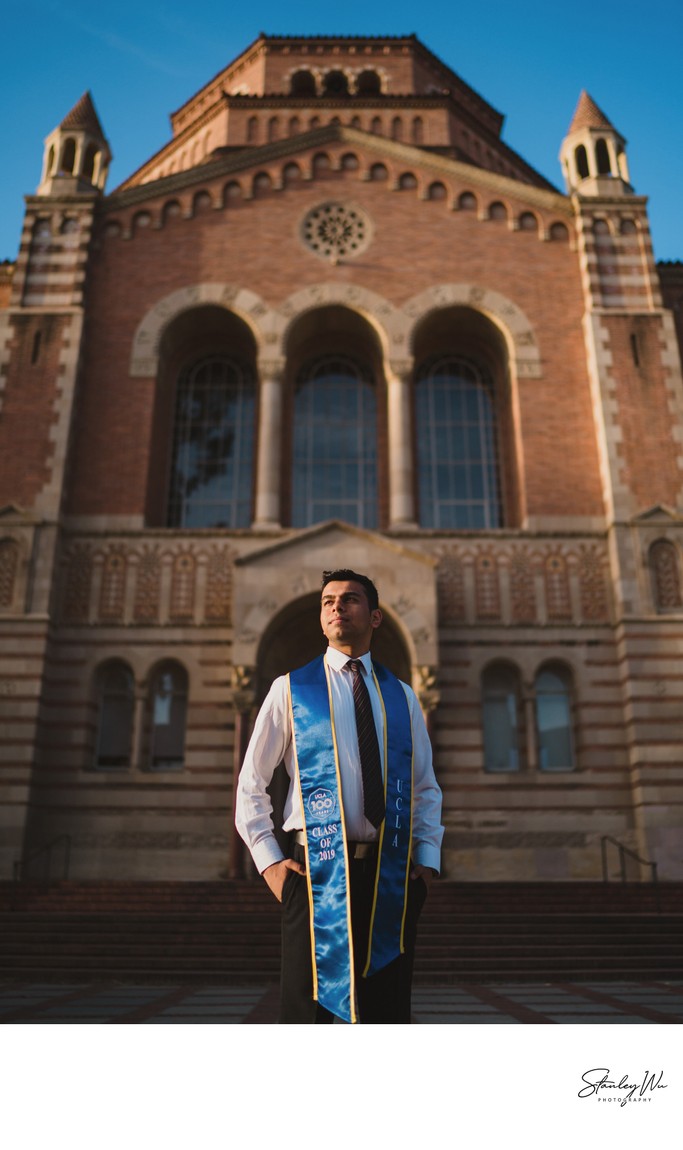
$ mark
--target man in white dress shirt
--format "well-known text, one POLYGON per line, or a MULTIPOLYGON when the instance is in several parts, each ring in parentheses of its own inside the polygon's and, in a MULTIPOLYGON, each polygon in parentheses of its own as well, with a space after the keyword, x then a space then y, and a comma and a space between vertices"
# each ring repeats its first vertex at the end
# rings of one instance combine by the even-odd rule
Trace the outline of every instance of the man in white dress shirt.
MULTIPOLYGON (((376 589, 369 577, 342 569, 323 574, 320 621, 329 645, 324 657, 326 721, 332 728, 329 756, 316 724, 311 748, 313 783, 322 757, 325 775, 317 792, 328 804, 335 803, 335 777, 339 789, 339 821, 312 828, 302 812, 313 810, 300 776, 306 776, 304 718, 311 690, 306 681, 294 688, 295 674, 276 678, 260 710, 240 774, 235 822, 271 892, 283 905, 280 1022, 332 1022, 344 1010, 322 1006, 316 966, 318 955, 318 921, 314 914, 314 893, 322 888, 321 902, 325 901, 326 872, 322 863, 315 872, 311 855, 325 859, 336 851, 311 850, 322 843, 309 836, 339 831, 339 839, 323 839, 322 846, 336 845, 338 858, 343 855, 341 888, 350 908, 351 1021, 410 1023, 410 1000, 417 919, 434 876, 439 872, 441 839, 441 794, 433 771, 431 746, 419 705, 412 689, 371 663, 370 639, 383 620, 376 589), (361 674, 371 705, 387 805, 372 822, 364 806, 365 750, 359 744, 354 678, 361 674), (400 778, 392 791, 391 771, 387 780, 387 726, 391 728, 398 706, 408 742, 408 789, 412 819, 407 821, 404 880, 395 865, 389 848, 402 805, 400 778), (393 882, 400 896, 401 942, 398 957, 365 966, 373 931, 380 932, 383 912, 387 922, 395 912, 383 909, 384 893, 393 882), (282 854, 274 833, 271 802, 266 790, 278 765, 284 760, 290 783, 285 803, 283 829, 292 834, 289 858, 282 854), (377 674, 394 683, 394 694, 381 686, 377 674)), ((321 928, 343 935, 346 925, 327 922, 321 928)))

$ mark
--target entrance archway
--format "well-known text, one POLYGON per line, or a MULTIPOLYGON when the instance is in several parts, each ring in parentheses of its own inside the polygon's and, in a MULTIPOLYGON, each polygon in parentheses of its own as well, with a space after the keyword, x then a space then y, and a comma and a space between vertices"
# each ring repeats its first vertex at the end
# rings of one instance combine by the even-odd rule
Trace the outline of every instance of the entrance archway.
MULTIPOLYGON (((320 625, 320 592, 315 592, 295 600, 278 613, 264 632, 259 646, 257 664, 257 697, 260 705, 275 678, 305 664, 324 652, 326 644, 320 625)), ((405 682, 411 683, 411 666, 408 651, 398 627, 391 618, 384 614, 382 624, 373 636, 372 649, 373 659, 384 665, 405 682)))

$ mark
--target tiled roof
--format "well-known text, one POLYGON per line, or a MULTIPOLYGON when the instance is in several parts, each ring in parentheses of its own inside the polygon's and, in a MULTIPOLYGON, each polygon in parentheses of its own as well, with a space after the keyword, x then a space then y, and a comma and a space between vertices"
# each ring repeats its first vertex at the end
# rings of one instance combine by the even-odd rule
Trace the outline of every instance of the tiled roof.
POLYGON ((609 128, 613 130, 613 126, 608 118, 595 103, 589 94, 584 89, 580 96, 569 130, 569 135, 584 128, 609 128))
POLYGON ((60 124, 60 128, 66 130, 82 130, 104 139, 104 134, 91 97, 90 93, 86 91, 60 124))

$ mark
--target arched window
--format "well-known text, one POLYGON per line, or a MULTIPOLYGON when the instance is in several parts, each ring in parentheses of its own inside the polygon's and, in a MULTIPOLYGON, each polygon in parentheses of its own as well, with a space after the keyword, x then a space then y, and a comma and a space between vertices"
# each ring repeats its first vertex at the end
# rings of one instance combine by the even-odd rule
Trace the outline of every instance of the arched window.
POLYGON ((150 771, 183 768, 185 756, 185 735, 188 689, 187 672, 178 663, 168 662, 159 667, 151 679, 150 690, 149 744, 148 763, 150 771))
POLYGON ((96 679, 97 701, 97 731, 94 764, 97 769, 124 769, 130 767, 131 761, 134 712, 134 680, 132 672, 127 664, 119 660, 106 663, 99 669, 96 679))
POLYGON ((493 384, 487 372, 480 365, 460 357, 447 356, 425 364, 418 373, 415 390, 420 518, 422 527, 446 529, 489 529, 501 526, 502 518, 498 471, 497 436, 493 384))
POLYGON ((420 145, 424 143, 424 125, 422 117, 415 117, 412 124, 412 139, 413 143, 420 145))
POLYGON ((290 87, 290 91, 292 95, 301 96, 316 96, 316 84, 314 75, 309 71, 305 70, 301 70, 294 73, 291 78, 290 87))
POLYGON ((460 195, 458 202, 458 207, 464 211, 476 211, 478 206, 476 196, 470 192, 465 192, 460 195))
POLYGON ((654 604, 657 611, 661 612, 681 610, 682 604, 678 555, 675 545, 667 539, 661 539, 654 542, 649 549, 649 565, 651 574, 654 604))
POLYGON ((523 212, 519 218, 519 226, 521 230, 533 231, 538 232, 538 222, 536 216, 530 212, 523 212))
POLYGON ((63 174, 72 174, 74 170, 76 151, 76 144, 74 138, 67 138, 64 142, 61 159, 60 170, 63 174))
POLYGON ((566 668, 554 664, 540 669, 535 680, 536 736, 539 769, 544 771, 571 770, 575 767, 572 724, 572 693, 571 676, 566 668))
POLYGON ((375 72, 370 70, 365 70, 358 75, 356 86, 356 90, 358 94, 367 95, 381 95, 381 83, 379 75, 375 72))
POLYGON ((606 141, 602 137, 596 141, 596 162, 599 175, 611 175, 611 165, 609 153, 606 141))
POLYGON ((255 388, 253 374, 247 366, 228 357, 215 356, 202 359, 183 371, 177 388, 167 525, 172 527, 205 528, 249 526, 251 520, 253 451, 255 420, 255 388))
POLYGON ((582 144, 575 149, 575 159, 578 176, 583 179, 589 177, 589 168, 587 152, 585 146, 582 144))
POLYGON ((303 527, 334 517, 370 529, 378 523, 377 430, 376 395, 371 371, 350 358, 335 356, 314 361, 301 372, 296 387, 293 410, 292 503, 292 526, 303 527))
POLYGON ((555 242, 566 243, 569 241, 569 232, 566 226, 562 223, 556 222, 551 225, 549 233, 551 241, 555 242))
POLYGON ((395 141, 402 141, 404 133, 403 121, 400 116, 397 116, 392 119, 391 130, 391 138, 395 141))
POLYGON ((325 75, 324 80, 324 95, 329 96, 334 96, 347 95, 349 90, 348 79, 344 72, 337 70, 332 70, 325 75))
POLYGON ((83 177, 91 182, 93 181, 95 168, 95 163, 99 150, 96 144, 90 144, 87 149, 85 154, 83 166, 83 177))
POLYGON ((486 771, 499 772, 516 771, 520 769, 520 731, 521 693, 519 673, 515 667, 502 663, 487 667, 482 676, 482 696, 484 751, 484 763, 486 771))
POLYGON ((285 165, 282 175, 283 182, 285 186, 291 186, 298 183, 302 177, 301 169, 297 163, 293 162, 285 165))

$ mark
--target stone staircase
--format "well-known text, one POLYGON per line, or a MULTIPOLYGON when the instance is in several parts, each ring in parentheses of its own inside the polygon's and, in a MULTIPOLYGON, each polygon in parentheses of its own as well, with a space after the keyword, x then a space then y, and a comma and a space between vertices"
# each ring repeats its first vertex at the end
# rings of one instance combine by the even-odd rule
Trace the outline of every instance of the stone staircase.
MULTIPOLYGON (((0 883, 0 981, 98 981, 260 984, 277 981, 279 966, 279 910, 264 884, 257 881, 202 883, 63 882, 49 885, 0 883)), ((683 884, 523 883, 439 883, 435 884, 423 915, 416 964, 416 982, 445 985, 460 982, 595 980, 683 980, 683 884)))

